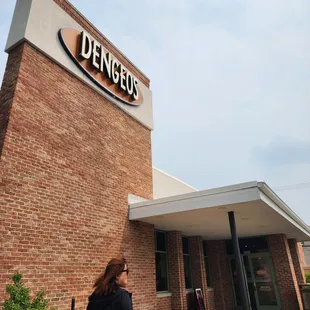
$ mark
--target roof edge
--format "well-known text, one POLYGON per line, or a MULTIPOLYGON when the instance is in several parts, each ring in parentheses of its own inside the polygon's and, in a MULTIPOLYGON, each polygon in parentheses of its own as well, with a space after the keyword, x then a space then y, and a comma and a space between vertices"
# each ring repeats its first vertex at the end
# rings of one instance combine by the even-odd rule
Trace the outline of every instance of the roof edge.
POLYGON ((310 227, 292 210, 275 192, 264 182, 258 182, 258 188, 270 199, 277 205, 292 219, 304 229, 310 236, 310 227))
POLYGON ((142 202, 130 204, 130 207, 133 208, 145 207, 146 206, 177 201, 184 200, 206 196, 221 194, 253 188, 258 188, 258 184, 257 180, 252 182, 242 183, 229 186, 220 187, 206 190, 198 191, 193 192, 189 193, 166 197, 161 198, 153 200, 149 200, 142 202))

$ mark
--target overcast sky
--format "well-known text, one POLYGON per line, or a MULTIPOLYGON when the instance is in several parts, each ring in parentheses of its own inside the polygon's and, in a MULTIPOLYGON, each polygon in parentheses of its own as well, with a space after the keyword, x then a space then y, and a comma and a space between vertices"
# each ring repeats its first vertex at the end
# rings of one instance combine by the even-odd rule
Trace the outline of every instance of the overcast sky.
MULTIPOLYGON (((302 0, 116 0, 112 1, 100 0, 72 0, 73 4, 150 78, 153 97, 155 129, 152 135, 153 153, 153 164, 199 189, 204 189, 254 180, 266 181, 289 206, 310 225, 310 0, 302 0), (294 185, 308 183, 301 186, 294 185)), ((1 2, 0 21, 0 47, 3 52, 15 3, 11 0, 1 2)), ((0 64, 0 82, 3 75, 7 56, 1 51, 0 64)))

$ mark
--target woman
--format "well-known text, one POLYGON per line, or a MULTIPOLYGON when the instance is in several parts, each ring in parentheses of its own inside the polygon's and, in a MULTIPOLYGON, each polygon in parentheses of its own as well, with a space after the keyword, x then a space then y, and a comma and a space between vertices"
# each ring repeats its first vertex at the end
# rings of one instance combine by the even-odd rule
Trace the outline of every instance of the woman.
POLYGON ((108 264, 104 273, 100 275, 94 284, 94 290, 93 294, 89 298, 89 302, 86 310, 133 310, 132 305, 131 295, 124 289, 127 285, 128 275, 129 271, 128 266, 125 259, 117 259, 113 258, 108 264))

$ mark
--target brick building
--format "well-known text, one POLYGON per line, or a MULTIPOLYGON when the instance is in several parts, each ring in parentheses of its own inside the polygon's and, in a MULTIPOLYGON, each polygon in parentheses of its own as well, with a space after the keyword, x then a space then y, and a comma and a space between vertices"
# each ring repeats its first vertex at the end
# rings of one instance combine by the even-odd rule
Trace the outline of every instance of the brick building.
POLYGON ((305 271, 305 272, 309 273, 310 271, 310 242, 308 241, 306 241, 299 244, 299 248, 300 252, 301 263, 305 271))
POLYGON ((66 0, 18 0, 16 6, 6 48, 9 55, 0 95, 0 114, 1 194, 0 199, 1 221, 0 303, 6 298, 5 287, 11 274, 17 270, 23 273, 26 284, 34 290, 46 288, 51 303, 60 309, 68 309, 72 297, 76 298, 76 309, 84 309, 94 280, 111 257, 121 255, 127 258, 131 269, 129 290, 133 292, 134 310, 167 310, 196 309, 194 289, 201 288, 207 309, 227 310, 241 308, 242 296, 246 295, 253 310, 302 309, 298 283, 304 282, 297 241, 310 241, 310 230, 266 184, 254 182, 204 191, 199 191, 152 166, 151 147, 151 132, 153 128, 152 101, 149 79, 66 0), (239 252, 232 245, 228 213, 233 211, 239 240, 239 252), (244 295, 240 289, 242 281, 248 286, 244 295), (236 271, 242 262, 241 273, 236 271))

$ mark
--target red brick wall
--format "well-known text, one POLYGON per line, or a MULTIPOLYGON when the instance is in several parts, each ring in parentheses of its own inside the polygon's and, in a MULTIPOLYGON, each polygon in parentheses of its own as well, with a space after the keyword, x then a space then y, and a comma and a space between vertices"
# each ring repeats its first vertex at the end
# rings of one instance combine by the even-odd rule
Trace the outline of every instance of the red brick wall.
POLYGON ((268 237, 270 251, 272 256, 277 281, 281 300, 282 304, 282 310, 286 310, 303 309, 302 302, 300 294, 297 280, 291 255, 289 248, 288 242, 285 235, 281 234, 277 235, 272 235, 268 237))
POLYGON ((169 297, 157 297, 156 302, 156 310, 171 310, 171 296, 167 296, 169 297))
MULTIPOLYGON (((156 310, 192 310, 193 304, 196 304, 195 299, 195 295, 192 293, 186 294, 185 286, 183 258, 182 239, 182 232, 168 232, 168 261, 169 283, 169 289, 172 296, 166 297, 157 297, 156 306, 156 310)), ((193 284, 194 288, 202 288, 206 293, 204 297, 206 302, 206 310, 215 310, 214 301, 214 295, 213 291, 208 291, 206 281, 204 262, 202 236, 189 237, 192 275, 193 284)))
MULTIPOLYGON (((169 289, 172 294, 171 301, 171 310, 186 310, 186 306, 187 302, 186 297, 185 286, 184 267, 183 260, 182 237, 182 232, 172 231, 168 233, 168 261, 169 283, 169 289)), ((165 308, 161 310, 166 310, 165 308)))
POLYGON ((295 239, 289 239, 288 242, 291 255, 295 272, 297 279, 298 283, 304 283, 306 282, 305 277, 303 266, 302 267, 300 256, 298 245, 300 243, 297 243, 295 239))
POLYGON ((219 240, 213 241, 208 241, 208 256, 210 267, 210 274, 213 287, 215 310, 232 310, 233 306, 232 288, 230 278, 230 274, 227 256, 226 251, 225 241, 219 240))
MULTIPOLYGON (((22 57, 22 51, 23 47, 19 46, 9 55, 3 79, 2 86, 0 92, 0 159, 1 157, 2 151, 9 118, 14 96, 16 87, 17 79, 22 57)), ((1 239, 1 233, 0 236, 1 239)))
POLYGON ((189 238, 190 246, 190 248, 191 266, 192 270, 192 277, 193 287, 196 288, 201 288, 203 293, 206 306, 207 310, 208 308, 208 296, 206 276, 204 258, 202 238, 203 237, 197 236, 189 238))
MULTIPOLYGON (((154 249, 154 231, 151 225, 128 221, 128 192, 148 199, 152 198, 152 172, 150 131, 79 80, 28 45, 25 44, 12 51, 4 78, 0 104, 2 111, 8 111, 11 105, 10 117, 4 142, 0 166, 1 190, 0 201, 2 249, 0 259, 0 298, 2 302, 5 297, 5 286, 14 270, 20 270, 24 275, 26 284, 35 291, 45 287, 53 305, 68 310, 72 296, 76 297, 77 309, 84 309, 94 279, 112 256, 124 254, 128 259, 131 272, 129 276, 130 288, 133 292, 134 308, 143 310, 154 309, 156 300, 154 249)), ((1 119, 1 128, 6 128, 4 115, 1 119)))
POLYGON ((96 29, 94 27, 86 18, 82 15, 66 0, 53 0, 57 4, 78 23, 90 34, 100 42, 126 67, 138 78, 139 78, 148 88, 150 84, 150 80, 130 62, 111 42, 96 29))
POLYGON ((214 297, 214 293, 213 289, 211 290, 209 290, 208 293, 208 310, 213 310, 217 309, 215 307, 214 297))

